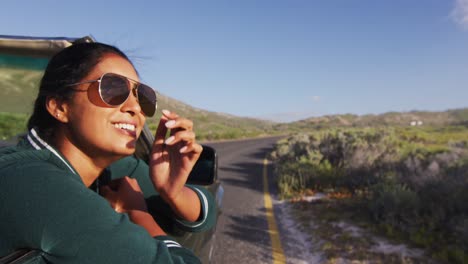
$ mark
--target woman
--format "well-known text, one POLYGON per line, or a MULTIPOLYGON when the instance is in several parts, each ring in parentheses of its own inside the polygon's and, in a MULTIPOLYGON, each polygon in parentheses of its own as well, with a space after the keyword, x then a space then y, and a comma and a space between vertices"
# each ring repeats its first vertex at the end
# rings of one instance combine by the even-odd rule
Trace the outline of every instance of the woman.
POLYGON ((157 209, 149 210, 144 198, 160 197, 174 214, 180 224, 189 228, 209 228, 207 191, 184 185, 188 176, 203 148, 196 142, 191 121, 165 110, 157 129, 149 166, 131 157, 135 150, 136 142, 147 116, 153 116, 156 106, 156 95, 151 88, 138 82, 138 75, 129 59, 119 50, 114 47, 99 43, 79 43, 63 50, 51 59, 43 76, 33 112, 28 124, 29 134, 18 146, 2 150, 0 158, 0 211, 2 215, 0 223, 0 257, 20 249, 34 250, 39 253, 36 260, 40 263, 197 263, 198 259, 189 251, 167 236, 152 216, 158 213, 157 209), (129 175, 139 179, 116 174, 118 166, 128 168, 129 175), (146 190, 144 196, 140 187, 141 182, 146 190), (104 178, 117 180, 109 181, 103 186, 104 178), (165 139, 169 129, 171 136, 165 139))

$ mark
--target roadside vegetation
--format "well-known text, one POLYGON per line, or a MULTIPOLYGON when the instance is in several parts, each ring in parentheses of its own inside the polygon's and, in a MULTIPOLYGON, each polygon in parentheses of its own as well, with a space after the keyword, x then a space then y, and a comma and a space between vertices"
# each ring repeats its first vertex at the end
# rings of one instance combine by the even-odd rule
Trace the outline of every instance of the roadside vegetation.
POLYGON ((275 161, 278 178, 277 182, 282 199, 300 200, 318 192, 326 194, 333 202, 330 206, 352 219, 367 222, 369 227, 392 238, 407 241, 432 253, 432 257, 451 263, 468 263, 468 163, 468 124, 458 121, 458 125, 442 126, 418 126, 345 127, 324 129, 298 133, 278 143, 271 157, 275 161))
POLYGON ((14 140, 16 136, 25 131, 26 129, 27 115, 25 114, 20 114, 6 113, 0 112, 0 140, 14 140))

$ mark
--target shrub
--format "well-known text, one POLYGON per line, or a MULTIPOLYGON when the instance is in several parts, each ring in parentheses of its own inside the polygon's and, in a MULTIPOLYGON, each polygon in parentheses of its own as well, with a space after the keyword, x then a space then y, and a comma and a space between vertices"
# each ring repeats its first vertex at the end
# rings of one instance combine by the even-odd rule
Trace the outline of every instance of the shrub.
POLYGON ((468 250, 468 191, 468 127, 460 126, 436 128, 427 127, 423 128, 366 128, 332 129, 306 134, 295 135, 277 144, 271 156, 275 161, 279 187, 283 198, 291 197, 303 194, 308 189, 323 191, 345 190, 352 194, 362 194, 367 202, 366 209, 377 225, 383 227, 389 235, 401 234, 420 246, 433 248, 442 259, 460 263, 468 257, 462 253, 468 250))
POLYGON ((21 114, 3 113, 0 112, 0 140, 10 140, 14 137, 21 133, 23 133, 26 131, 26 127, 27 117, 25 114, 21 114))

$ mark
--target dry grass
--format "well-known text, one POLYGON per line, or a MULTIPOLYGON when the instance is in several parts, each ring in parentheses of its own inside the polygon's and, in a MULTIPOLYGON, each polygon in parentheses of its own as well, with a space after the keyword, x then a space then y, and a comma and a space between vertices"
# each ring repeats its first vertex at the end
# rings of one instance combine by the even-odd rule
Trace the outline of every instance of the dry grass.
POLYGON ((372 226, 368 219, 360 209, 359 201, 354 200, 349 198, 349 194, 343 193, 333 193, 313 202, 308 202, 306 198, 290 204, 293 217, 299 224, 302 232, 306 233, 314 246, 310 250, 321 254, 325 259, 325 263, 414 263, 439 263, 426 256, 422 250, 404 244, 400 241, 388 239, 379 234, 372 226))

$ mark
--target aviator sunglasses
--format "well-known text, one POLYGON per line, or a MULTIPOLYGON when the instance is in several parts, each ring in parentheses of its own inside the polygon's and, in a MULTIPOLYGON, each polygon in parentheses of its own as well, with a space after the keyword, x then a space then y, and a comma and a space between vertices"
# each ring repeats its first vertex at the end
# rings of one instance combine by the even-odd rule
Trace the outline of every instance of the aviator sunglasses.
POLYGON ((124 103, 128 99, 131 91, 136 98, 144 114, 149 117, 153 116, 156 110, 157 104, 157 99, 156 92, 151 87, 121 75, 113 73, 104 73, 99 79, 70 84, 66 86, 74 86, 82 84, 97 82, 99 83, 98 91, 101 99, 104 103, 110 106, 118 106, 124 103))

